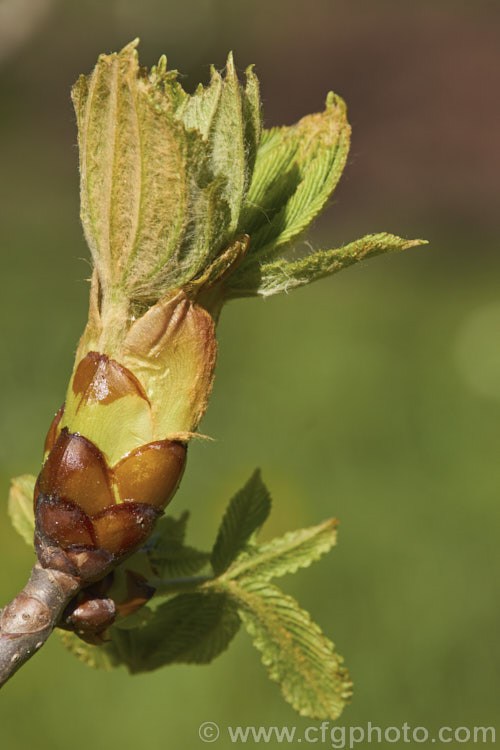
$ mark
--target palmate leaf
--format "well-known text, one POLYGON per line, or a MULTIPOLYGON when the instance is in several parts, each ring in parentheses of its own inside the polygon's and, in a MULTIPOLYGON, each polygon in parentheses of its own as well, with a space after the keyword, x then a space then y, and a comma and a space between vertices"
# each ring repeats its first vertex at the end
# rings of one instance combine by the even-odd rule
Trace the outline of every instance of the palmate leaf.
POLYGON ((15 529, 30 547, 33 547, 34 529, 35 525, 33 505, 33 496, 36 477, 32 475, 22 475, 11 480, 11 487, 9 492, 8 505, 8 513, 11 521, 15 529))
POLYGON ((215 574, 220 575, 245 547, 251 537, 262 525, 269 515, 271 504, 270 494, 261 479, 259 470, 257 470, 246 484, 231 500, 223 518, 212 552, 211 559, 212 566, 215 574))
MULTIPOLYGON (((255 542, 255 533, 265 520, 271 507, 269 494, 257 470, 241 491, 233 497, 224 516, 212 554, 215 577, 183 578, 150 582, 157 587, 158 597, 170 597, 156 606, 152 602, 130 618, 118 622, 106 632, 107 642, 100 647, 83 643, 73 634, 63 634, 63 642, 79 658, 91 666, 107 669, 123 665, 132 673, 147 672, 174 663, 207 664, 223 652, 237 633, 242 621, 259 651, 272 679, 279 683, 285 699, 302 715, 322 719, 336 719, 351 695, 351 681, 333 645, 295 600, 267 582, 271 579, 292 573, 318 559, 336 543, 337 519, 331 519, 316 526, 287 533, 282 537, 260 545, 255 542)), ((133 567, 146 559, 165 570, 171 570, 190 549, 185 543, 187 511, 177 519, 166 517, 145 548, 127 561, 126 566, 133 567)))
POLYGON ((237 278, 232 278, 230 293, 234 298, 253 295, 268 296, 282 292, 287 292, 333 274, 353 264, 381 254, 403 250, 426 243, 422 240, 408 240, 386 233, 380 233, 366 236, 343 247, 326 251, 319 251, 298 260, 289 261, 282 259, 267 263, 254 262, 246 267, 244 273, 239 273, 237 278))
POLYGON ((330 519, 319 525, 286 533, 283 537, 274 539, 270 542, 253 546, 242 552, 227 571, 227 577, 234 579, 246 579, 268 581, 273 578, 295 573, 299 568, 307 567, 326 553, 336 544, 337 538, 336 530, 338 525, 337 519, 330 519))
POLYGON ((279 684, 285 698, 300 715, 318 719, 337 719, 352 694, 352 685, 342 659, 335 651, 333 644, 312 621, 308 613, 300 608, 295 600, 275 587, 263 581, 248 580, 232 584, 228 589, 236 604, 241 618, 256 647, 261 653, 263 663, 267 667, 270 678, 279 684))

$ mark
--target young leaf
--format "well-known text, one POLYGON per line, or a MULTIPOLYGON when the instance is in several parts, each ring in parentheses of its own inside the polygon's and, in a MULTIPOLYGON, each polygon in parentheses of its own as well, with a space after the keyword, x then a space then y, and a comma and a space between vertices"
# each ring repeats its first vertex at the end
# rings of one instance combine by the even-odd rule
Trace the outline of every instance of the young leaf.
POLYGON ((119 288, 125 285, 137 295, 141 283, 160 260, 164 261, 173 254, 184 227, 184 208, 187 201, 187 147, 182 125, 164 110, 154 106, 152 87, 139 68, 136 39, 118 54, 100 56, 96 68, 88 80, 82 75, 72 91, 78 121, 81 181, 81 214, 87 240, 103 289, 119 288), (143 266, 139 275, 136 266, 139 261, 143 266))
POLYGON ((212 67, 210 84, 205 89, 201 84, 193 95, 179 109, 177 115, 188 129, 195 129, 209 145, 208 158, 205 166, 208 174, 220 180, 220 196, 229 210, 230 216, 227 225, 228 236, 235 232, 238 223, 242 204, 247 191, 260 137, 260 102, 258 80, 250 67, 247 71, 247 84, 245 89, 241 87, 237 77, 232 54, 228 55, 225 79, 212 67))
POLYGON ((336 530, 338 525, 337 519, 330 519, 319 525, 286 533, 283 537, 274 539, 267 543, 253 546, 241 553, 227 572, 227 576, 232 579, 238 579, 246 578, 254 580, 268 581, 275 577, 280 577, 289 573, 294 573, 300 568, 307 567, 327 552, 336 544, 337 538, 336 530))
POLYGON ((333 644, 311 620, 309 614, 300 608, 295 600, 267 582, 250 580, 231 583, 227 589, 236 602, 240 616, 256 647, 261 652, 263 664, 267 667, 271 679, 279 683, 285 699, 303 716, 318 719, 337 719, 351 695, 352 687, 347 671, 342 665, 343 659, 335 652, 333 644))
POLYGON ((103 309, 121 299, 151 304, 202 272, 224 247, 237 225, 257 147, 258 132, 255 124, 256 88, 250 71, 246 90, 239 85, 231 55, 224 81, 214 71, 211 84, 190 98, 176 80, 176 71, 167 71, 165 57, 148 73, 139 66, 136 39, 117 54, 100 56, 96 68, 89 77, 81 76, 72 92, 78 122, 81 182, 81 216, 103 297, 103 309))
POLYGON ((200 83, 192 96, 186 98, 177 111, 177 117, 181 119, 185 126, 189 130, 197 130, 205 141, 208 141, 214 117, 220 104, 221 93, 224 85, 223 80, 219 73, 212 66, 210 83, 205 87, 200 83))
POLYGON ((380 233, 366 236, 341 248, 317 252, 295 261, 278 260, 270 263, 253 262, 231 279, 228 292, 231 296, 238 297, 254 295, 268 296, 282 292, 286 292, 333 274, 351 265, 376 255, 403 250, 426 243, 422 240, 408 240, 386 233, 380 233))
POLYGON ((246 171, 245 176, 247 191, 254 168, 262 133, 262 118, 260 92, 260 87, 258 79, 253 69, 253 66, 249 66, 246 70, 246 77, 247 81, 246 86, 242 94, 242 106, 243 120, 245 129, 246 171))
POLYGON ((29 475, 22 475, 11 480, 11 487, 9 492, 8 507, 8 513, 11 521, 15 529, 22 537, 29 546, 33 547, 34 525, 33 496, 36 477, 29 475))
POLYGON ((130 631, 114 627, 110 629, 111 642, 121 663, 125 664, 131 673, 150 671, 172 663, 206 664, 210 662, 226 649, 240 627, 240 620, 232 600, 224 593, 209 592, 205 593, 179 594, 158 607, 150 621, 142 627, 130 631))
POLYGON ((242 264, 241 273, 252 258, 261 257, 269 258, 292 244, 309 226, 322 209, 334 190, 342 173, 349 149, 350 127, 347 121, 345 103, 331 92, 327 98, 325 112, 307 116, 291 127, 276 128, 266 134, 258 151, 253 177, 240 225, 240 230, 252 236, 250 255, 242 264))
POLYGON ((261 479, 259 470, 257 470, 246 484, 231 500, 225 513, 212 551, 211 562, 215 574, 219 575, 225 571, 245 546, 254 532, 260 528, 265 521, 270 511, 271 501, 268 491, 261 479))
POLYGON ((245 146, 245 130, 242 111, 241 91, 234 65, 232 54, 227 59, 226 74, 221 91, 217 109, 214 114, 210 130, 211 161, 218 173, 226 178, 223 195, 230 208, 231 218, 227 233, 232 234, 236 230, 242 204, 247 188, 247 176, 245 146))

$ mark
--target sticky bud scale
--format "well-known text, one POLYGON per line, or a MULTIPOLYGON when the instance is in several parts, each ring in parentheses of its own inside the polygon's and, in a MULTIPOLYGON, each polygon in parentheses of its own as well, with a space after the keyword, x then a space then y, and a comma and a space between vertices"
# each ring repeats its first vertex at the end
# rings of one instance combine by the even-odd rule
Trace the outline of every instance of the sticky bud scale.
MULTIPOLYGON (((79 431, 72 432, 65 423, 68 419, 67 408, 63 407, 55 416, 45 443, 46 457, 35 488, 35 546, 41 564, 74 575, 86 582, 98 580, 144 543, 153 530, 155 522, 176 491, 185 466, 187 445, 179 440, 154 440, 127 451, 127 432, 134 434, 135 419, 140 415, 139 428, 146 425, 145 415, 151 415, 151 405, 141 382, 125 367, 106 355, 91 351, 78 363, 70 385, 72 401, 70 417, 77 426, 79 422, 95 435, 99 435, 98 422, 107 419, 106 410, 118 404, 125 422, 125 439, 120 433, 122 422, 114 419, 111 428, 101 430, 104 444, 108 447, 110 432, 116 431, 114 446, 124 453, 113 464, 102 448, 79 431)), ((129 446, 135 445, 135 435, 129 446)))

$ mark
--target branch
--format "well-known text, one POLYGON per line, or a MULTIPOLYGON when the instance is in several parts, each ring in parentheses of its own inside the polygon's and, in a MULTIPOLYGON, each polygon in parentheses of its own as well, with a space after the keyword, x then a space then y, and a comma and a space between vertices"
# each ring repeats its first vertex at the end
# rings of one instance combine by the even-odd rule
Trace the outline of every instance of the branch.
POLYGON ((81 587, 81 581, 73 576, 55 570, 42 568, 38 562, 32 569, 31 577, 25 587, 0 613, 0 687, 31 657, 42 647, 56 625, 65 607, 81 587))

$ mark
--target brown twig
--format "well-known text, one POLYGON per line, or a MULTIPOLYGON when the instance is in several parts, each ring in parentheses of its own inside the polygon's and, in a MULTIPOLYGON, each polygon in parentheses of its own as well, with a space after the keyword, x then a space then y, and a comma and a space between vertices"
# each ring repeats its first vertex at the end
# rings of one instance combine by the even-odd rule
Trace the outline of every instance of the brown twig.
POLYGON ((0 612, 0 687, 30 658, 42 647, 56 625, 65 607, 82 586, 79 578, 58 571, 44 568, 38 562, 33 568, 30 578, 24 589, 0 612))

